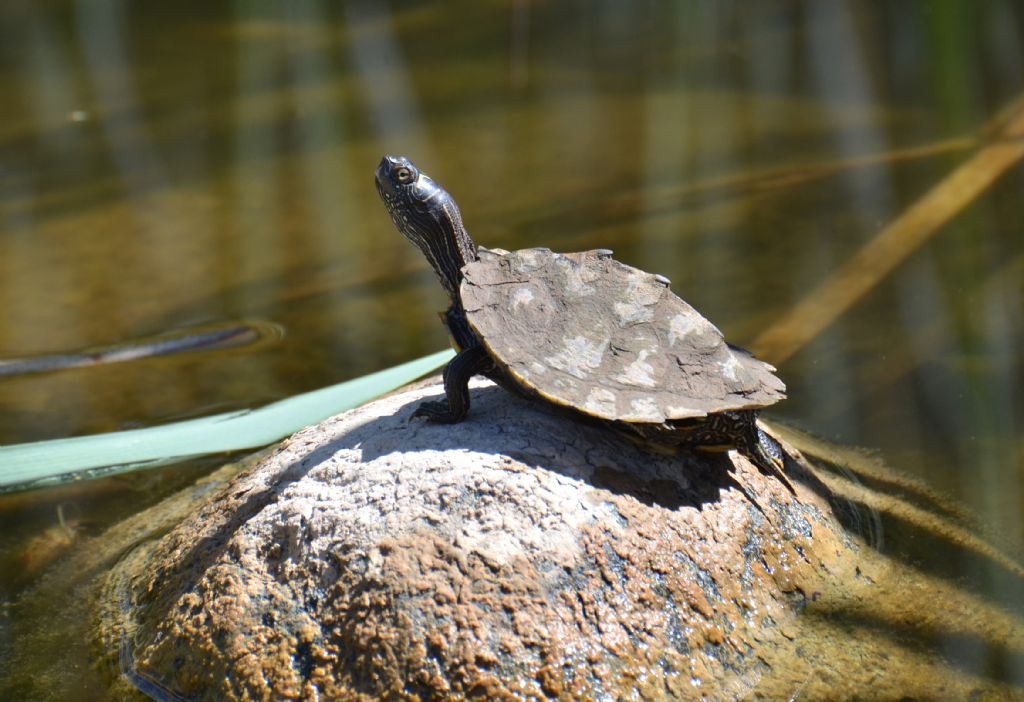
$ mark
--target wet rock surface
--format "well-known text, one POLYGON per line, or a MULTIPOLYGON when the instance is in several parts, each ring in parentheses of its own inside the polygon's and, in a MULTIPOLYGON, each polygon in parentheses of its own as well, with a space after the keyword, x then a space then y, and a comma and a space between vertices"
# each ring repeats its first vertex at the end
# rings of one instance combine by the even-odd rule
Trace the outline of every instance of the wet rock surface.
POLYGON ((917 664, 905 670, 862 647, 845 650, 822 631, 808 639, 802 617, 821 602, 864 601, 886 572, 833 516, 824 486, 795 463, 790 466, 798 496, 735 456, 659 456, 510 396, 489 383, 476 382, 469 419, 455 426, 431 425, 409 417, 421 399, 441 392, 434 386, 389 397, 302 431, 161 539, 134 549, 106 579, 101 642, 110 669, 123 671, 132 685, 156 697, 170 693, 196 699, 620 698, 774 698, 798 691, 821 700, 847 682, 852 690, 888 689, 917 694, 967 692, 971 683, 917 664), (843 666, 858 666, 844 681, 843 666))

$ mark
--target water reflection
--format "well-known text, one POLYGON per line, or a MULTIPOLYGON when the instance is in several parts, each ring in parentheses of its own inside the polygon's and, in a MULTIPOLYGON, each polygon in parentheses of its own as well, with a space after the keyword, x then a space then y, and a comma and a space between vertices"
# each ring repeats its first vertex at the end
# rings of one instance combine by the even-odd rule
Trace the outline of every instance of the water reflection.
MULTIPOLYGON (((111 344, 190 325, 249 318, 280 324, 288 331, 279 343, 240 352, 149 359, 132 364, 5 380, 0 386, 0 441, 7 443, 149 424, 211 408, 249 407, 428 353, 446 344, 433 312, 444 303, 431 273, 392 228, 372 189, 372 169, 383 152, 407 153, 456 195, 472 234, 484 246, 612 247, 623 261, 668 275, 676 289, 741 344, 754 340, 986 141, 997 111, 1024 92, 1024 12, 1018 3, 887 3, 801 2, 572 5, 510 1, 435 4, 370 2, 151 6, 127 2, 18 2, 0 11, 0 357, 11 357, 111 344)), ((1021 166, 1010 168, 851 309, 779 368, 792 396, 774 414, 832 439, 871 448, 979 512, 1011 551, 1024 549, 1024 410, 1021 406, 1024 311, 1021 166)), ((959 577, 977 565, 898 537, 886 543, 899 554, 959 577)), ((0 521, 54 513, 44 495, 38 508, 19 507, 0 521)), ((979 590, 1008 587, 999 576, 979 574, 979 590)))

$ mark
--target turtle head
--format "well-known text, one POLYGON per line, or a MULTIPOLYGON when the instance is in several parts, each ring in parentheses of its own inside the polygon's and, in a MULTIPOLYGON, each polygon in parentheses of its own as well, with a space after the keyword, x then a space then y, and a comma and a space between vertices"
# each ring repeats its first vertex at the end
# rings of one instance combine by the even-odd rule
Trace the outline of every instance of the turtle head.
POLYGON ((452 196, 420 170, 408 158, 385 155, 378 166, 375 175, 377 190, 398 231, 421 250, 435 271, 453 303, 457 303, 462 277, 461 268, 477 259, 476 247, 462 223, 460 212, 452 196))

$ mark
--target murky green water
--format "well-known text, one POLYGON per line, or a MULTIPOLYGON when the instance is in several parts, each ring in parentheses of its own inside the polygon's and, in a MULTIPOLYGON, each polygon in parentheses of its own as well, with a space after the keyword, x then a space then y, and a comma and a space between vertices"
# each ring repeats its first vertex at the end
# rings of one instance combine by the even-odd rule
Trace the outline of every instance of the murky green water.
MULTIPOLYGON (((13 2, 0 11, 0 357, 107 344, 191 325, 247 319, 283 326, 283 338, 246 348, 4 379, 0 383, 0 442, 8 443, 113 430, 263 403, 442 349, 447 341, 435 315, 442 293, 420 256, 395 233, 373 190, 372 172, 382 152, 407 154, 454 194, 478 243, 506 248, 545 245, 561 251, 608 246, 622 261, 670 276, 674 288, 740 344, 750 343, 968 156, 997 112, 1024 92, 1024 9, 1018 2, 785 3, 572 4, 509 2, 392 3, 249 3, 13 2)), ((834 441, 868 447, 898 469, 925 479, 981 519, 1011 553, 1024 546, 1024 169, 1015 165, 813 342, 779 366, 791 398, 770 414, 834 441)), ((93 532, 194 478, 200 467, 0 499, 0 601, 11 604, 37 573, 23 565, 26 542, 65 513, 93 532)), ((1005 577, 896 520, 882 523, 886 549, 1020 611, 1024 602, 1005 577)), ((15 645, 7 625, 17 608, 0 607, 0 649, 15 645)))

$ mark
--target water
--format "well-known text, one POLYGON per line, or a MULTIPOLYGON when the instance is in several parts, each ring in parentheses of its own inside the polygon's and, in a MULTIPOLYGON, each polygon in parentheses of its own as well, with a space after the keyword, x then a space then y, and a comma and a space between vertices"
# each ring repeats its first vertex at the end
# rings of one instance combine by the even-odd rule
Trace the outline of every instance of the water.
MULTIPOLYGON (((998 111, 1024 93, 1024 10, 1017 2, 887 3, 800 2, 572 5, 516 2, 393 3, 184 4, 13 2, 0 9, 0 352, 3 358, 109 344, 194 325, 249 320, 280 325, 286 332, 272 344, 5 379, 0 384, 0 444, 92 433, 261 404, 442 349, 447 341, 434 313, 443 306, 441 290, 419 255, 394 231, 373 189, 372 172, 382 152, 406 154, 454 194, 478 243, 499 247, 612 248, 620 260, 670 276, 674 288, 740 344, 750 344, 909 206, 968 158, 998 111)), ((827 329, 778 367, 791 397, 769 414, 834 441, 869 448, 900 470, 922 478, 981 519, 994 539, 1012 553, 1024 550, 1024 236, 1024 167, 1013 166, 827 329)), ((195 478, 202 466, 0 499, 0 572, 0 601, 12 602, 40 571, 20 567, 29 539, 58 524, 58 510, 92 533, 195 478)), ((999 575, 893 520, 883 523, 886 550, 1014 608, 1022 603, 999 575)), ((0 617, 0 648, 11 643, 0 617)))

